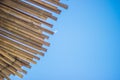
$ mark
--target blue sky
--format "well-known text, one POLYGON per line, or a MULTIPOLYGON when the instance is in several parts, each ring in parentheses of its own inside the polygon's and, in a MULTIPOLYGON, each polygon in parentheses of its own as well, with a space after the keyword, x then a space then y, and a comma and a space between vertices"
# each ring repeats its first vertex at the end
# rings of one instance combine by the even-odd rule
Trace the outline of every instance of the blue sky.
POLYGON ((54 24, 54 28, 51 30, 56 31, 58 32, 52 36, 50 36, 49 42, 51 42, 51 46, 48 49, 47 53, 45 53, 45 57, 41 57, 41 61, 38 61, 37 65, 31 65, 33 66, 31 70, 27 69, 28 70, 28 74, 23 77, 25 78, 22 79, 15 77, 12 76, 12 80, 120 80, 120 1, 118 0, 63 0, 61 1, 69 5, 69 9, 68 10, 64 10, 63 8, 63 11, 61 15, 56 15, 59 17, 58 18, 57 22, 50 20, 47 21, 50 22, 54 24))

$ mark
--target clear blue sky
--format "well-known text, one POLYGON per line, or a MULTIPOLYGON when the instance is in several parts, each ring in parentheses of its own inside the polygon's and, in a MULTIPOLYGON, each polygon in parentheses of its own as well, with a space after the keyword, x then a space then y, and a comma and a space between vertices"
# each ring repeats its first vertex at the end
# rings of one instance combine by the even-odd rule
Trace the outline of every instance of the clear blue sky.
POLYGON ((59 21, 55 22, 51 20, 48 20, 48 22, 52 22, 54 25, 53 31, 57 31, 57 33, 50 37, 49 42, 51 42, 51 46, 48 48, 48 52, 46 53, 45 57, 41 57, 41 60, 37 62, 39 63, 36 65, 31 65, 33 66, 31 70, 27 69, 28 70, 28 74, 23 77, 25 78, 22 79, 15 77, 12 76, 12 80, 120 80, 120 0, 61 0, 65 3, 69 5, 69 9, 67 10, 62 9, 64 10, 63 11, 61 15, 56 15, 58 16, 58 20, 59 21))

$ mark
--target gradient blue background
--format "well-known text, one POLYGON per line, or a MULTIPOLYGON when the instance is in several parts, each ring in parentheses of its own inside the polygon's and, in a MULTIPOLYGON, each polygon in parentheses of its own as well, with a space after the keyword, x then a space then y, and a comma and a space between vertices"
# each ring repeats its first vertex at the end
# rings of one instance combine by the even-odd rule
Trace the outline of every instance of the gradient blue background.
POLYGON ((56 34, 50 37, 49 42, 51 42, 51 46, 48 48, 48 52, 46 53, 45 57, 41 57, 41 60, 37 62, 39 63, 36 65, 31 65, 33 66, 31 70, 27 69, 28 70, 28 74, 22 79, 15 77, 11 76, 13 80, 120 80, 120 0, 67 0, 61 0, 65 3, 69 5, 69 9, 68 10, 64 10, 64 8, 61 15, 57 15, 58 17, 58 21, 56 22, 49 20, 47 21, 54 24, 54 28, 52 30, 57 32, 56 34))

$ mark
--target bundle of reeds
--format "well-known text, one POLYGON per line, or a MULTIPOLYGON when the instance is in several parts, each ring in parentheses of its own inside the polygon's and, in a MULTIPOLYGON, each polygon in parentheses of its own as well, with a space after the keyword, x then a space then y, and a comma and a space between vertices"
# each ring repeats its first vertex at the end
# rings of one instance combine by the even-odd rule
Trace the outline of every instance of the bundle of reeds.
POLYGON ((64 4, 59 1, 61 0, 0 0, 0 79, 3 79, 10 80, 9 76, 12 74, 12 75, 16 75, 20 77, 21 79, 23 76, 23 72, 24 74, 28 73, 22 68, 24 66, 28 68, 32 68, 31 67, 30 63, 36 64, 36 62, 34 59, 40 60, 39 59, 38 54, 42 56, 44 56, 44 52, 48 51, 47 50, 47 49, 43 47, 43 45, 48 46, 51 44, 47 42, 44 40, 49 38, 50 37, 42 32, 45 32, 49 34, 54 34, 54 32, 47 29, 40 25, 43 24, 51 28, 52 28, 53 25, 45 21, 49 18, 54 20, 58 20, 57 19, 52 13, 55 13, 60 14, 61 10, 58 9, 58 6, 62 7, 67 9, 67 5, 64 4))

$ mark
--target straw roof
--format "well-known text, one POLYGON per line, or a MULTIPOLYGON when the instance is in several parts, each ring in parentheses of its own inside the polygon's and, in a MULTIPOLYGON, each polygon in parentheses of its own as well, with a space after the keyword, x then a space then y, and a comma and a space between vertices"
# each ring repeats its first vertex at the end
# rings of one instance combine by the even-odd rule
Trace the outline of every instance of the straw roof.
POLYGON ((36 64, 36 62, 34 59, 40 60, 39 59, 38 55, 44 56, 44 52, 45 52, 48 50, 42 46, 44 45, 49 47, 50 43, 45 41, 45 39, 47 39, 50 37, 42 32, 45 32, 49 34, 54 34, 54 32, 47 29, 41 26, 41 24, 43 24, 51 28, 54 26, 50 23, 49 23, 45 21, 49 18, 54 20, 58 20, 57 19, 54 15, 53 17, 53 13, 60 14, 61 12, 58 7, 62 7, 67 9, 68 6, 60 2, 60 0, 0 0, 0 79, 3 79, 10 80, 9 76, 12 74, 12 75, 16 75, 20 77, 21 78, 23 77, 23 73, 26 74, 27 72, 22 67, 24 66, 28 68, 32 68, 31 67, 30 63, 36 64), (37 6, 39 7, 36 7, 37 6))

